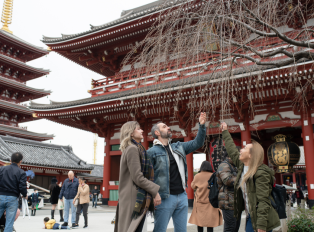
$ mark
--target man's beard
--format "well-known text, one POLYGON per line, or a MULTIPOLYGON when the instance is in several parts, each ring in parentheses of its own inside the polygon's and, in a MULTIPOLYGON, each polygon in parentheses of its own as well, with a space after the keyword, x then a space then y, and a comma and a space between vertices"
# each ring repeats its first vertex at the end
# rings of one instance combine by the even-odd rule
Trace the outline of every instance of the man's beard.
POLYGON ((170 132, 171 133, 166 132, 168 133, 161 132, 161 138, 168 139, 172 137, 172 133, 170 132))

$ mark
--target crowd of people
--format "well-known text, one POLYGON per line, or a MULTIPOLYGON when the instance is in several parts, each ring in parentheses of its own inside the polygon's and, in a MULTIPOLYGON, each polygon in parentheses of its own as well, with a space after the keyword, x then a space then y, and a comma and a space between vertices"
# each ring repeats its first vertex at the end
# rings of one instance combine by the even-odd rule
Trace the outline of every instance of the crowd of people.
MULTIPOLYGON (((245 227, 245 232, 270 232, 280 225, 279 215, 270 202, 274 200, 271 194, 274 183, 274 171, 263 163, 264 155, 263 147, 257 141, 252 141, 239 151, 235 145, 225 122, 221 124, 222 135, 228 156, 219 166, 215 174, 210 163, 206 160, 202 163, 199 173, 194 176, 191 187, 195 192, 193 211, 188 220, 188 199, 186 190, 188 181, 188 172, 186 156, 204 145, 206 134, 206 113, 201 113, 199 119, 199 128, 195 139, 187 142, 177 142, 171 143, 172 132, 169 126, 162 122, 155 123, 150 131, 154 138, 153 147, 146 150, 141 143, 143 136, 143 131, 137 121, 130 121, 122 125, 120 133, 120 147, 122 154, 120 163, 119 192, 119 201, 116 213, 115 232, 142 232, 147 213, 154 215, 154 232, 165 232, 172 217, 175 231, 186 232, 188 223, 197 225, 198 232, 203 232, 205 226, 208 232, 213 232, 214 228, 224 224, 224 232, 235 232, 239 231, 243 210, 246 216, 245 227), (208 182, 213 174, 217 177, 218 193, 218 206, 213 205, 208 197, 211 191, 208 187, 208 182)), ((96 186, 90 193, 90 188, 83 177, 76 178, 71 170, 63 184, 59 184, 56 178, 52 178, 50 188, 51 218, 44 217, 45 229, 69 229, 79 227, 79 218, 83 213, 84 223, 83 229, 88 227, 88 209, 91 197, 93 206, 97 208, 97 203, 99 191, 96 186), (54 217, 56 209, 59 205, 60 220, 63 224, 57 223, 54 217)), ((16 152, 11 155, 11 165, 0 167, 0 218, 5 213, 6 220, 4 232, 12 232, 14 220, 16 220, 19 204, 19 196, 27 200, 26 176, 25 172, 19 168, 23 158, 22 153, 16 152)), ((31 195, 32 209, 32 215, 36 216, 36 206, 41 196, 36 189, 31 195)), ((299 188, 295 195, 298 202, 304 197, 302 192, 299 188)))
MULTIPOLYGON (((115 232, 140 232, 143 228, 147 213, 152 213, 154 217, 154 232, 166 232, 169 221, 172 217, 175 231, 187 232, 188 206, 188 200, 186 191, 188 178, 186 156, 203 146, 206 134, 205 124, 206 120, 206 113, 201 113, 199 119, 199 130, 194 140, 186 142, 178 142, 170 143, 172 135, 170 127, 161 121, 152 126, 151 134, 154 138, 153 146, 147 150, 142 146, 143 132, 138 122, 132 121, 125 123, 120 129, 120 146, 122 153, 120 164, 119 193, 119 201, 116 214, 115 232)), ((226 123, 221 124, 222 135, 228 155, 227 160, 221 163, 216 173, 219 187, 218 202, 218 208, 213 207, 209 200, 208 182, 213 172, 210 162, 204 161, 198 174, 194 177, 191 186, 195 191, 195 196, 193 210, 188 223, 197 225, 198 231, 203 231, 203 227, 207 227, 207 231, 213 231, 213 228, 222 225, 224 217, 224 232, 238 232, 240 227, 242 212, 245 211, 246 217, 245 232, 270 232, 280 225, 278 213, 272 206, 270 202, 272 198, 271 194, 274 183, 274 171, 263 163, 264 151, 261 145, 254 140, 239 151, 236 147, 230 134, 226 123)))

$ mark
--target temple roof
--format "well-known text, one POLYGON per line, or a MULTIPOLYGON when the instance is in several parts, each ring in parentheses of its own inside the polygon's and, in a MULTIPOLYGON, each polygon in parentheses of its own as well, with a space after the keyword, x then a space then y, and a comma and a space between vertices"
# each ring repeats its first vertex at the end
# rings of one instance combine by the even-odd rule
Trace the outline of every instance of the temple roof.
POLYGON ((31 138, 35 140, 42 141, 53 139, 54 135, 43 133, 38 133, 25 130, 18 127, 9 126, 0 124, 0 134, 9 135, 24 138, 31 138))
POLYGON ((103 165, 92 164, 88 164, 94 168, 91 172, 90 174, 86 173, 80 173, 76 175, 79 177, 81 176, 89 179, 101 179, 102 181, 103 177, 103 165))
POLYGON ((8 110, 25 114, 29 114, 30 115, 34 113, 34 112, 25 106, 17 104, 2 100, 0 100, 0 109, 8 109, 8 110))
MULTIPOLYGON (((91 29, 90 30, 79 33, 65 35, 67 34, 60 34, 63 36, 59 37, 51 37, 43 36, 43 42, 48 44, 51 43, 61 42, 77 38, 83 36, 95 33, 108 28, 113 27, 117 25, 122 24, 135 19, 148 15, 164 8, 168 7, 168 5, 161 5, 166 1, 164 0, 158 0, 151 3, 138 7, 128 10, 123 11, 122 10, 121 17, 117 19, 99 26, 90 25, 91 29)), ((175 3, 180 3, 186 0, 176 0, 175 3)), ((172 2, 168 4, 173 4, 172 2)))
POLYGON ((3 30, 0 30, 0 37, 7 39, 14 43, 15 43, 20 46, 25 48, 26 49, 28 48, 34 52, 38 53, 42 53, 41 57, 42 56, 45 55, 49 53, 46 49, 43 48, 32 44, 18 37, 17 36, 7 32, 3 30))
POLYGON ((20 61, 16 59, 11 58, 11 57, 0 54, 0 60, 7 62, 15 66, 20 66, 20 67, 28 70, 32 72, 38 72, 43 74, 47 74, 51 71, 49 70, 40 68, 36 68, 26 64, 26 63, 20 61))
POLYGON ((38 94, 42 94, 46 95, 51 93, 53 91, 43 89, 39 89, 30 87, 24 84, 17 81, 0 76, 0 82, 2 85, 9 86, 13 88, 27 92, 38 94))
POLYGON ((41 142, 9 136, 4 136, 0 135, 0 159, 4 161, 9 161, 12 153, 15 152, 20 152, 24 155, 22 163, 23 165, 46 166, 44 167, 61 168, 75 170, 92 170, 94 167, 88 164, 75 155, 71 146, 64 146, 41 142))
MULTIPOLYGON (((173 81, 160 83, 155 85, 145 86, 135 89, 126 90, 110 94, 103 95, 95 97, 91 97, 77 100, 73 101, 61 102, 55 102, 51 101, 50 104, 41 104, 31 101, 30 105, 30 109, 36 110, 46 110, 66 108, 76 107, 84 105, 90 105, 112 100, 116 100, 127 97, 130 97, 130 95, 135 94, 147 93, 152 92, 153 95, 156 90, 162 90, 169 89, 174 90, 174 88, 180 88, 183 86, 189 86, 206 81, 208 81, 209 77, 212 73, 204 75, 202 75, 198 78, 197 77, 197 81, 193 78, 187 78, 173 81)), ((256 65, 252 65, 244 68, 240 68, 234 69, 233 75, 238 75, 252 72, 274 68, 274 66, 269 66, 257 67, 256 65)), ((216 76, 217 79, 224 77, 224 73, 217 73, 216 76)))

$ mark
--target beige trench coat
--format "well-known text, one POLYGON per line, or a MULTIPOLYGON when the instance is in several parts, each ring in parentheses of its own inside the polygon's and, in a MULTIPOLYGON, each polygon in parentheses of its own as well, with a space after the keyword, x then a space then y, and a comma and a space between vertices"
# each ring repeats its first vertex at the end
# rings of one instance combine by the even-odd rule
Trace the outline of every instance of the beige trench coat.
POLYGON ((192 180, 191 187, 195 190, 196 188, 195 195, 193 209, 189 222, 190 224, 194 224, 201 227, 215 227, 219 226, 223 224, 223 218, 220 209, 214 207, 210 204, 209 200, 209 196, 208 181, 213 173, 207 172, 201 172, 196 174, 193 181, 192 180))
POLYGON ((137 228, 142 219, 145 213, 133 221, 131 218, 134 208, 136 201, 137 193, 137 189, 136 185, 150 193, 154 198, 158 192, 160 187, 156 184, 149 180, 144 177, 141 171, 140 157, 140 153, 138 149, 135 145, 129 145, 123 152, 121 157, 120 164, 119 189, 119 208, 117 211, 116 219, 115 232, 134 232, 137 228))

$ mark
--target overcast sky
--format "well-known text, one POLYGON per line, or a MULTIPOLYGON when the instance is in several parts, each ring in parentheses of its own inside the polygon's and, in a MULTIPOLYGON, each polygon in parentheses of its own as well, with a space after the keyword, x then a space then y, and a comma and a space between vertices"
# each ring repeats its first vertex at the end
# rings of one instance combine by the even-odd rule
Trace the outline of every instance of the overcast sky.
MULTIPOLYGON (((9 27, 13 34, 35 45, 47 48, 41 41, 43 35, 53 37, 58 37, 62 34, 71 34, 86 31, 90 29, 90 24, 95 25, 100 25, 119 18, 122 11, 154 2, 150 0, 138 0, 134 1, 126 0, 117 0, 113 1, 109 0, 35 0, 14 0, 12 24, 9 27)), ((90 97, 87 92, 91 87, 91 79, 100 79, 104 77, 82 67, 51 51, 49 55, 27 63, 32 66, 52 70, 49 75, 27 82, 29 86, 53 91, 50 96, 35 100, 35 102, 45 103, 49 103, 49 100, 58 101, 67 101, 90 97)), ((36 132, 54 134, 55 136, 51 143, 63 145, 71 145, 74 151, 79 157, 92 164, 93 154, 93 134, 89 132, 84 131, 62 125, 44 119, 35 121, 21 124, 23 126, 27 126, 28 130, 36 132)), ((97 164, 103 164, 104 144, 104 139, 99 137, 97 152, 97 164)), ((202 160, 204 160, 204 156, 198 155, 194 167, 197 168, 202 160)))

